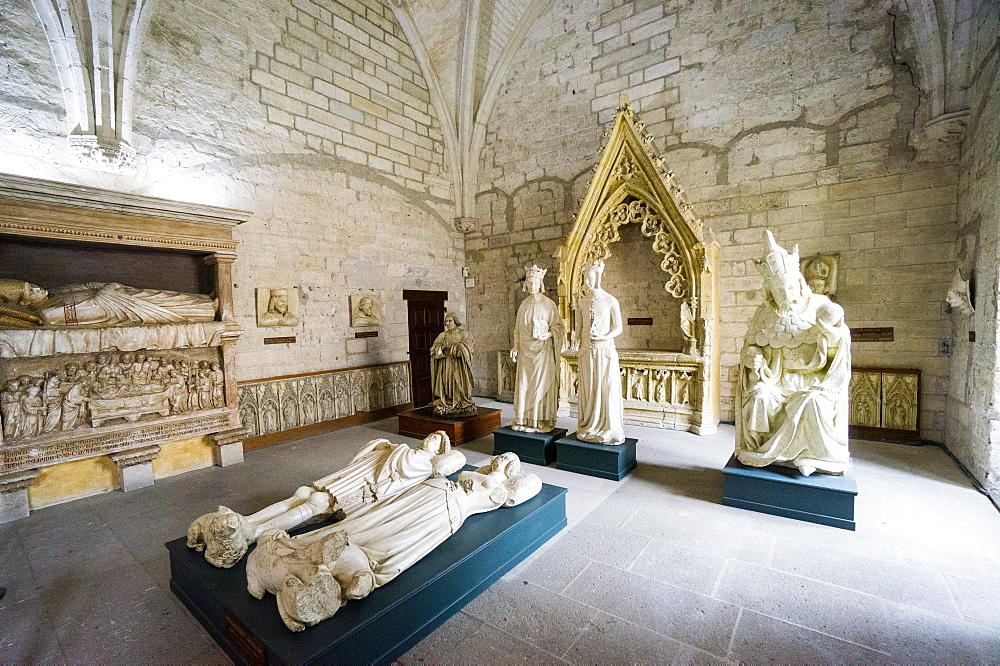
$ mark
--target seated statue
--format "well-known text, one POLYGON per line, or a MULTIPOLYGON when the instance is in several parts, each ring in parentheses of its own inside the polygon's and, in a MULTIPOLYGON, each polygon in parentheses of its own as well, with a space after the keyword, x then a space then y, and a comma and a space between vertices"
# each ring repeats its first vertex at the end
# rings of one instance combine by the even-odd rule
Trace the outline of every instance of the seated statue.
POLYGON ((428 479, 394 496, 363 507, 339 523, 294 538, 281 531, 270 531, 261 536, 258 546, 247 560, 248 591, 260 600, 267 591, 275 594, 280 616, 291 631, 300 631, 334 615, 347 600, 364 598, 373 590, 388 583, 428 554, 457 531, 469 516, 505 506, 513 506, 533 497, 541 490, 541 482, 536 475, 522 473, 516 455, 506 454, 480 470, 460 472, 457 483, 443 478, 428 479))
POLYGON ((59 328, 70 327, 103 327, 129 325, 169 324, 215 321, 216 303, 211 296, 170 291, 138 289, 115 283, 90 283, 66 286, 48 290, 26 282, 14 281, 0 281, 0 328, 34 328, 40 326, 59 328))
POLYGON ((217 567, 228 568, 236 564, 256 540, 267 530, 290 530, 303 525, 343 517, 359 506, 392 496, 430 477, 443 477, 458 471, 466 462, 464 454, 453 449, 446 433, 439 431, 425 437, 419 448, 414 449, 405 444, 393 444, 385 439, 373 439, 355 455, 348 466, 297 490, 290 498, 271 505, 252 515, 244 516, 224 506, 193 521, 188 529, 187 546, 204 553, 207 561, 217 567))
POLYGON ((766 253, 757 264, 765 282, 765 299, 753 316, 741 355, 736 414, 736 457, 744 465, 759 467, 775 464, 794 467, 807 476, 817 471, 838 475, 846 471, 849 463, 848 432, 850 367, 850 332, 844 320, 843 308, 825 296, 812 293, 800 272, 798 246, 790 254, 778 245, 770 231, 765 231, 766 253))

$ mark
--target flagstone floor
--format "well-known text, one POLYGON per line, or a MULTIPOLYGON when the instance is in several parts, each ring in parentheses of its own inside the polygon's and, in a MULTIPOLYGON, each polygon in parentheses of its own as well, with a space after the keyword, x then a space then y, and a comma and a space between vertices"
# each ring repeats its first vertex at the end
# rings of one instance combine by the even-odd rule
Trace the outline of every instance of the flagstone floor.
MULTIPOLYGON (((733 428, 725 425, 711 438, 629 425, 627 434, 639 438, 637 470, 620 483, 529 465, 547 483, 566 487, 569 527, 399 659, 400 663, 641 663, 789 662, 804 663, 1000 663, 1000 514, 942 449, 863 441, 851 442, 858 484, 856 533, 722 506, 722 468, 732 451, 733 428)), ((345 464, 360 446, 376 436, 399 439, 392 419, 247 453, 245 464, 201 470, 157 481, 153 487, 127 493, 110 493, 36 511, 27 519, 0 526, 0 585, 9 589, 0 603, 0 660, 4 663, 229 663, 228 659, 170 592, 166 542, 183 535, 191 519, 223 503, 246 514, 287 496, 293 489, 345 464)), ((492 435, 463 446, 470 463, 477 464, 492 452, 492 435)), ((508 411, 510 405, 481 401, 508 411)))

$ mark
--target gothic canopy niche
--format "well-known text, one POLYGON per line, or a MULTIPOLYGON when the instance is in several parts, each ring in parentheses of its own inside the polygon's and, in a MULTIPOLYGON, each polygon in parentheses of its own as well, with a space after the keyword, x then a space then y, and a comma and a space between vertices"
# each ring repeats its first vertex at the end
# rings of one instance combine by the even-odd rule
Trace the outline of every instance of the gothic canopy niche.
MULTIPOLYGON (((650 317, 655 327, 672 326, 680 331, 674 348, 620 349, 626 421, 709 434, 716 432, 719 415, 719 360, 713 339, 718 313, 718 245, 693 211, 676 180, 656 151, 651 138, 624 95, 611 128, 606 131, 607 142, 566 243, 560 250, 559 305, 568 332, 574 330, 574 307, 583 285, 583 269, 586 261, 610 259, 624 232, 637 236, 627 225, 634 225, 659 261, 659 276, 649 289, 662 289, 680 305, 669 312, 636 313, 640 319, 650 317)), ((576 404, 575 386, 576 356, 564 356, 561 407, 565 413, 574 411, 576 404)))

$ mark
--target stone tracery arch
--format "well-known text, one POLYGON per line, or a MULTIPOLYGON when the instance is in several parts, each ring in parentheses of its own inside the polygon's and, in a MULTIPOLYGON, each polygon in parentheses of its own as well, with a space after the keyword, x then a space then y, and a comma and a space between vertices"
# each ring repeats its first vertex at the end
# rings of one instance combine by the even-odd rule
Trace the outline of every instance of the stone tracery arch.
MULTIPOLYGON (((718 312, 718 245, 693 212, 692 207, 653 146, 651 138, 625 98, 617 110, 613 127, 605 133, 608 140, 565 245, 559 249, 559 308, 568 332, 574 330, 574 306, 582 287, 584 266, 589 261, 611 257, 611 246, 620 240, 620 227, 637 223, 642 235, 650 241, 650 250, 662 256, 660 264, 664 290, 681 301, 680 314, 686 349, 620 350, 626 390, 635 384, 645 387, 642 391, 625 390, 627 421, 710 434, 716 431, 719 412, 719 356, 713 341, 718 312)), ((561 407, 565 413, 575 407, 575 355, 564 356, 561 407)))

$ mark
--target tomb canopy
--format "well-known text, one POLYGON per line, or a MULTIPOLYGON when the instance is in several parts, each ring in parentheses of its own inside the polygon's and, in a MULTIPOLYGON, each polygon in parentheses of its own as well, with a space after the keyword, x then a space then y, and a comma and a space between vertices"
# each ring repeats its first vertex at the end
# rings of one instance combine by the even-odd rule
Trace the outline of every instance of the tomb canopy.
MULTIPOLYGON (((624 94, 593 175, 565 244, 558 251, 559 271, 558 290, 559 310, 567 331, 574 331, 576 302, 583 296, 583 273, 588 261, 619 261, 630 270, 608 271, 609 280, 632 280, 611 285, 623 303, 626 333, 619 345, 626 422, 711 434, 718 430, 720 369, 715 340, 718 318, 718 267, 719 245, 710 229, 705 228, 654 145, 651 137, 624 94), (633 331, 651 323, 659 334, 642 336, 633 331), (653 259, 634 253, 639 244, 645 245, 653 259)), ((561 371, 560 414, 574 413, 577 408, 578 357, 575 353, 563 353, 561 371)))

